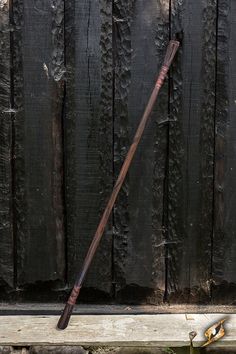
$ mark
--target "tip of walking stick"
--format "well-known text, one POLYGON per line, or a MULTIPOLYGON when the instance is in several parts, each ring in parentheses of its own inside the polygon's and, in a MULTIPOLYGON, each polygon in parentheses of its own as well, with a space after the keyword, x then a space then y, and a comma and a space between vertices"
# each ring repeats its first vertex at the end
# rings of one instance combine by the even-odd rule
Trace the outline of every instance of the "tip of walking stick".
POLYGON ((73 309, 74 306, 67 303, 59 320, 57 326, 58 329, 62 330, 66 328, 67 328, 69 322, 73 309))

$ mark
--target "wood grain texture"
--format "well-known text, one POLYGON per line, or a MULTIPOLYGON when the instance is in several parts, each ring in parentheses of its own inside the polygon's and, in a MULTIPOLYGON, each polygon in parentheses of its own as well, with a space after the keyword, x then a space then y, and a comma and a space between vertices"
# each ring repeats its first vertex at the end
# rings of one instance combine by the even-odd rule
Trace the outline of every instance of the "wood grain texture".
POLYGON ((236 173, 235 136, 236 126, 235 121, 236 105, 235 101, 236 93, 235 73, 236 55, 235 51, 236 39, 236 24, 235 19, 236 9, 236 5, 234 1, 219 1, 218 6, 218 26, 217 49, 217 76, 216 99, 216 126, 215 149, 215 208, 213 250, 213 277, 214 281, 213 290, 213 298, 214 302, 223 303, 231 303, 235 302, 236 288, 236 259, 235 222, 234 212, 236 203, 235 184, 236 173))
POLYGON ((13 111, 11 106, 12 102, 11 95, 11 45, 9 4, 7 0, 0 8, 0 34, 1 38, 0 45, 0 234, 0 285, 7 285, 12 287, 14 279, 13 272, 14 272, 13 257, 13 235, 12 212, 12 166, 11 162, 12 154, 12 120, 14 116, 13 111))
POLYGON ((17 253, 18 257, 17 278, 19 285, 34 283, 38 281, 63 280, 64 276, 64 247, 62 202, 61 189, 62 191, 61 138, 60 130, 62 110, 63 83, 62 79, 64 70, 63 63, 63 16, 64 6, 62 1, 28 1, 14 0, 13 6, 15 30, 14 35, 14 98, 17 111, 15 125, 15 151, 16 155, 15 170, 17 253))
POLYGON ((216 1, 172 1, 171 28, 172 37, 176 35, 182 38, 182 46, 178 54, 178 58, 173 67, 173 85, 170 104, 171 118, 169 136, 169 171, 168 194, 169 201, 168 206, 168 231, 169 240, 168 283, 169 301, 180 302, 207 302, 210 298, 211 270, 211 254, 213 207, 213 163, 214 141, 215 80, 216 8, 216 1))
MULTIPOLYGON (((155 303, 162 301, 165 284, 165 278, 164 241, 162 229, 163 217, 163 198, 165 171, 166 145, 166 127, 164 123, 168 118, 168 88, 167 83, 163 88, 156 107, 145 130, 144 134, 131 166, 114 210, 114 225, 115 229, 114 248, 114 280, 117 294, 120 301, 145 301, 155 303)), ((114 63, 115 67, 114 90, 114 171, 117 176, 135 131, 151 92, 168 42, 169 8, 163 1, 151 1, 147 4, 143 1, 123 1, 119 0, 114 2, 113 12, 114 32, 114 63)))
POLYGON ((137 315, 76 315, 71 319, 70 326, 64 331, 60 331, 56 329, 57 316, 4 316, 4 321, 0 321, 0 341, 1 345, 15 345, 19 346, 42 345, 70 345, 93 346, 112 346, 148 348, 162 347, 160 348, 189 346, 189 333, 196 330, 197 334, 193 341, 193 347, 199 347, 205 342, 204 331, 208 327, 223 318, 227 318, 224 325, 227 335, 220 340, 211 345, 212 348, 223 348, 235 346, 236 342, 236 315, 232 313, 229 317, 225 314, 195 314, 187 315, 183 313, 181 314, 137 315), (170 334, 170 322, 171 324, 171 337, 170 334))
MULTIPOLYGON (((64 123, 65 131, 66 190, 67 222, 68 276, 69 285, 74 282, 76 274, 80 268, 84 259, 100 218, 101 213, 112 189, 113 180, 112 175, 113 166, 112 157, 112 132, 113 128, 112 115, 112 3, 106 0, 84 1, 70 1, 66 4, 67 12, 74 12, 74 15, 70 14, 66 21, 66 62, 68 70, 65 119, 64 123)), ((93 287, 108 295, 111 290, 112 229, 110 223, 104 235, 88 275, 85 287, 93 287)))
POLYGON ((234 304, 236 292, 235 193, 235 95, 236 89, 234 68, 236 62, 235 5, 233 0, 148 0, 12 0, 0 2, 0 222, 0 279, 1 299, 27 300, 64 298, 68 286, 72 284, 84 258, 151 91, 165 51, 169 36, 180 38, 182 42, 169 78, 162 89, 155 108, 115 208, 81 295, 82 300, 95 302, 108 301, 159 304, 164 298, 172 303, 208 303, 212 299, 214 303, 234 304), (16 286, 26 290, 7 293, 15 282, 16 286), (58 283, 62 286, 57 292, 53 290, 58 283))

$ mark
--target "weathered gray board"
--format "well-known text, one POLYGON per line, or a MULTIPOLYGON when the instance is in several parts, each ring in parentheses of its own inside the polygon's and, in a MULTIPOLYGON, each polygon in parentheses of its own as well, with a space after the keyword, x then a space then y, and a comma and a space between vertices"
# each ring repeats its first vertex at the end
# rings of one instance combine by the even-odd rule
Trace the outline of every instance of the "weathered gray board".
POLYGON ((193 341, 194 347, 199 347, 205 342, 204 331, 220 319, 228 317, 225 323, 226 336, 219 341, 213 344, 212 347, 226 347, 236 345, 236 315, 216 314, 164 314, 160 315, 115 315, 111 316, 105 315, 89 315, 72 316, 70 323, 67 329, 62 331, 56 329, 57 316, 9 316, 1 317, 0 326, 0 345, 7 345, 25 346, 32 345, 70 345, 93 346, 99 345, 112 346, 161 347, 173 347, 190 346, 189 333, 195 331, 197 334, 193 341))

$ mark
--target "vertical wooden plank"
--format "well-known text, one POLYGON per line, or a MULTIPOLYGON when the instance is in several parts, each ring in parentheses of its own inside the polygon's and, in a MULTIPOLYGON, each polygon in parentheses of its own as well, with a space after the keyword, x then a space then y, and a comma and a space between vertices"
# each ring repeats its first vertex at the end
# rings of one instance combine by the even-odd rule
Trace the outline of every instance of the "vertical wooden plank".
POLYGON ((215 87, 215 57, 216 25, 216 1, 192 1, 172 0, 171 7, 171 30, 172 36, 177 34, 183 41, 173 68, 173 85, 170 104, 171 118, 169 137, 169 172, 168 193, 169 197, 168 214, 169 223, 168 228, 169 232, 168 259, 168 283, 169 301, 174 302, 204 302, 209 301, 210 295, 211 269, 211 257, 213 198, 213 167, 214 133, 215 87))
MULTIPOLYGON (((114 249, 114 279, 118 299, 122 301, 145 301, 155 303, 162 301, 165 287, 165 278, 164 241, 162 229, 163 221, 163 198, 165 171, 166 147, 166 125, 162 123, 168 119, 168 86, 166 82, 158 101, 158 105, 153 113, 145 132, 121 192, 114 210, 114 224, 115 228, 114 249)), ((115 94, 114 101, 114 161, 115 175, 118 174, 154 84, 168 42, 169 30, 169 5, 164 1, 147 1, 142 0, 132 1, 115 0, 113 10, 114 32, 114 61, 115 67, 114 90, 115 94)))
POLYGON ((235 48, 236 44, 236 23, 235 19, 236 11, 236 5, 234 1, 218 0, 218 26, 217 49, 217 77, 216 100, 216 126, 215 149, 215 209, 214 228, 213 251, 213 301, 219 303, 230 304, 235 301, 236 289, 236 246, 235 233, 236 227, 234 214, 236 202, 235 186, 236 174, 236 125, 235 121, 236 105, 236 85, 235 80, 236 76, 235 72, 236 58, 235 48))
POLYGON ((182 37, 182 44, 173 68, 173 86, 170 105, 171 115, 169 138, 169 174, 168 191, 169 197, 168 216, 169 242, 168 283, 169 301, 174 302, 204 302, 210 300, 211 265, 212 219, 213 207, 213 165, 214 131, 215 89, 215 43, 216 21, 216 1, 181 1, 172 1, 171 14, 172 36, 176 35, 182 37))
POLYGON ((63 79, 64 65, 63 50, 64 46, 63 25, 63 19, 64 5, 63 1, 28 1, 14 0, 13 6, 14 16, 14 91, 15 107, 17 111, 15 122, 15 152, 16 156, 15 169, 17 240, 18 264, 17 273, 18 285, 29 284, 38 281, 63 280, 65 264, 64 259, 64 247, 62 201, 62 175, 61 134, 60 129, 63 104, 63 79))
MULTIPOLYGON (((68 71, 66 98, 65 129, 66 165, 66 195, 68 267, 68 275, 69 285, 74 282, 76 273, 82 264, 98 223, 102 211, 111 191, 113 182, 112 173, 113 168, 112 155, 112 133, 113 129, 112 114, 112 2, 105 0, 75 0, 66 3, 68 17, 66 17, 66 60, 68 71)), ((86 280, 85 287, 93 287, 105 294, 110 294, 112 277, 111 273, 112 239, 111 223, 107 228, 86 280)))
POLYGON ((13 273, 14 269, 13 262, 13 238, 12 215, 12 184, 11 161, 11 136, 12 132, 11 93, 11 45, 9 3, 10 2, 6 1, 0 4, 0 34, 1 38, 0 45, 0 231, 1 235, 0 240, 0 285, 6 285, 13 286, 13 273))

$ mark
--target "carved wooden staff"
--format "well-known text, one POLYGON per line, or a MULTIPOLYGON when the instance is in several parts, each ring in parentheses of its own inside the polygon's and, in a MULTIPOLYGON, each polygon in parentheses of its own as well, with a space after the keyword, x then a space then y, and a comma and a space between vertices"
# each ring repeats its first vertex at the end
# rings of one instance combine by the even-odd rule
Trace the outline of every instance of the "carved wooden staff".
POLYGON ((176 52, 179 46, 179 42, 177 41, 171 40, 168 45, 166 55, 154 88, 134 137, 132 144, 130 147, 114 187, 111 195, 96 231, 94 237, 84 261, 82 269, 76 279, 74 287, 66 304, 62 314, 58 322, 57 327, 64 330, 67 326, 83 282, 89 267, 99 244, 111 212, 119 192, 121 188, 134 155, 141 138, 147 122, 154 105, 160 89, 163 83, 176 52))

